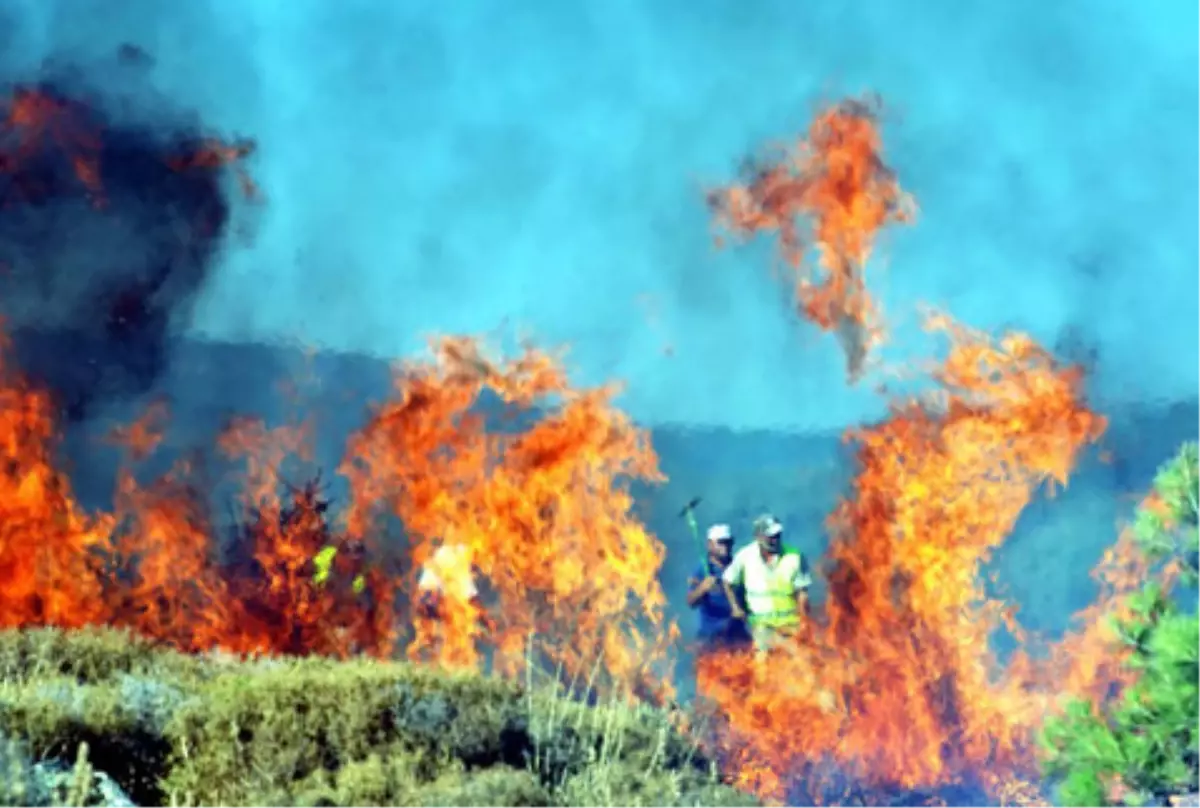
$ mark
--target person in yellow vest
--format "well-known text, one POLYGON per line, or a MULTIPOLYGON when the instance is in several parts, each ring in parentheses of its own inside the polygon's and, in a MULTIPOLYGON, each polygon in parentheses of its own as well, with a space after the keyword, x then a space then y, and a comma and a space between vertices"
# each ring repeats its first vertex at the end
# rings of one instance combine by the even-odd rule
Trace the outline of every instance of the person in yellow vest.
POLYGON ((447 599, 459 605, 469 605, 480 607, 478 586, 471 547, 463 544, 443 541, 439 538, 434 540, 435 549, 420 571, 417 583, 420 609, 426 617, 434 618, 442 613, 447 599))
POLYGON ((341 572, 341 577, 350 581, 350 588, 354 595, 362 595, 366 586, 366 578, 364 569, 366 553, 362 541, 346 541, 343 547, 332 543, 324 546, 314 555, 312 562, 314 570, 312 578, 314 584, 319 588, 325 588, 331 577, 338 578, 334 575, 335 571, 341 572))
MULTIPOLYGON (((812 584, 811 572, 804 556, 797 550, 783 544, 783 527, 776 518, 768 514, 760 517, 754 523, 755 542, 736 553, 723 575, 723 582, 728 593, 737 585, 743 586, 748 619, 755 648, 756 677, 769 677, 771 672, 767 662, 771 654, 797 641, 800 630, 810 617, 808 592, 812 584)), ((791 683, 800 688, 800 692, 814 699, 815 705, 826 714, 835 713, 839 703, 837 697, 819 681, 817 672, 809 668, 805 677, 803 666, 792 670, 793 675, 799 674, 803 680, 791 683)))
POLYGON ((723 584, 734 608, 734 619, 748 618, 757 658, 763 659, 771 652, 795 637, 809 614, 808 591, 813 582, 805 557, 797 550, 782 543, 783 527, 772 515, 763 515, 754 522, 755 542, 737 552, 723 574, 723 584), (742 587, 748 616, 744 614, 734 595, 734 587, 742 587))
POLYGON ((434 538, 434 551, 421 567, 417 583, 417 594, 414 624, 415 636, 409 648, 409 657, 415 661, 436 662, 454 667, 472 667, 478 663, 480 656, 479 642, 487 631, 495 626, 482 604, 478 581, 478 571, 473 562, 473 549, 466 544, 434 538))

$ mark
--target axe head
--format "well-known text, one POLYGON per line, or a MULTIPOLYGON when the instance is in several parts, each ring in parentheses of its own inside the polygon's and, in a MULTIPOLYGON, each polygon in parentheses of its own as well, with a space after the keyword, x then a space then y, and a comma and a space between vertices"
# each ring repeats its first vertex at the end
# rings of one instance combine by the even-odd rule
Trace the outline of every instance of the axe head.
POLYGON ((701 497, 695 497, 687 503, 680 511, 679 516, 683 517, 693 510, 701 503, 701 497))

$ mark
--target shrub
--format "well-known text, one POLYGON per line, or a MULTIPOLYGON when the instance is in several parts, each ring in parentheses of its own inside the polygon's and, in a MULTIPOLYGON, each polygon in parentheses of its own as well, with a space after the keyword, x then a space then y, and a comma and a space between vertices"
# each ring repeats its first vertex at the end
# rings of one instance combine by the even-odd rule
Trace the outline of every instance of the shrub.
POLYGON ((315 805, 645 805, 747 805, 746 798, 721 784, 695 745, 662 712, 619 701, 593 707, 567 698, 552 684, 519 683, 471 674, 453 674, 407 663, 311 658, 236 659, 185 655, 114 630, 63 631, 41 629, 0 631, 0 739, 11 739, 0 753, 11 787, 0 791, 0 804, 119 804, 124 794, 138 804, 315 805))
POLYGON ((1046 774, 1060 781, 1060 798, 1069 805, 1107 805, 1115 798, 1111 786, 1120 784, 1126 804, 1154 801, 1164 805, 1174 796, 1196 792, 1198 764, 1197 724, 1200 717, 1198 648, 1200 629, 1194 607, 1197 576, 1197 545, 1198 457, 1196 444, 1188 444, 1157 475, 1152 498, 1137 511, 1133 532, 1142 553, 1154 564, 1170 562, 1178 566, 1192 606, 1186 610, 1156 583, 1147 582, 1132 603, 1133 617, 1118 624, 1120 636, 1130 649, 1129 664, 1135 668, 1136 682, 1109 703, 1097 705, 1081 701, 1071 702, 1063 716, 1048 721, 1043 733, 1046 774))

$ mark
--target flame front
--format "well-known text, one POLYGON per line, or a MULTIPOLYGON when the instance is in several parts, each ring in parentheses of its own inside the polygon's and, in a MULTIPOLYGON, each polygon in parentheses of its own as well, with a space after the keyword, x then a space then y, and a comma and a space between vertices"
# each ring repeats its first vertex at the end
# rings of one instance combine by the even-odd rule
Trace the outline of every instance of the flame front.
MULTIPOLYGON (((55 426, 49 397, 7 370, 0 393, 5 467, 0 512, 0 626, 120 624, 187 650, 390 655, 403 639, 411 656, 451 666, 478 666, 486 649, 496 670, 517 676, 529 662, 579 678, 599 664, 603 676, 596 686, 630 688, 665 699, 672 688, 659 665, 674 634, 663 615, 665 603, 657 579, 663 548, 633 517, 629 480, 660 478, 646 435, 608 403, 612 390, 571 391, 559 364, 532 349, 513 362, 478 366, 479 347, 463 339, 435 343, 436 361, 398 372, 396 400, 379 407, 367 425, 350 439, 343 470, 352 487, 344 531, 335 532, 319 514, 309 491, 283 496, 278 470, 288 458, 304 457, 307 438, 301 429, 268 430, 252 419, 232 422, 218 443, 222 453, 243 462, 237 545, 243 563, 220 562, 200 477, 187 462, 145 487, 128 468, 120 474, 113 513, 87 516, 74 501, 68 480, 53 464, 55 426), (383 563, 367 566, 370 596, 313 585, 313 558, 326 543, 360 539, 377 560, 396 556, 386 539, 406 538, 417 566, 427 560, 430 541, 441 537, 466 547, 474 564, 457 572, 488 581, 489 612, 495 616, 485 639, 479 622, 454 611, 438 623, 437 638, 411 631, 399 598, 412 584, 383 563), (475 407, 486 390, 522 414, 556 396, 561 400, 527 428, 489 429, 475 407), (388 520, 406 535, 389 537, 388 520)), ((159 409, 118 436, 138 458, 154 445, 159 409)))
MULTIPOLYGON (((513 359, 491 357, 479 341, 447 337, 431 344, 431 359, 397 367, 393 394, 348 441, 340 469, 350 493, 335 517, 314 488, 285 485, 279 468, 308 452, 308 426, 269 429, 252 418, 231 421, 216 449, 240 468, 234 535, 222 541, 204 468, 183 458, 159 480, 140 482, 134 466, 156 451, 169 414, 164 403, 112 436, 128 453, 110 512, 88 513, 75 501, 69 479, 55 464, 58 435, 51 398, 0 358, 0 627, 120 625, 186 650, 409 657, 448 667, 491 668, 511 677, 534 667, 659 702, 672 697, 669 650, 677 638, 658 581, 665 549, 634 516, 630 482, 662 480, 648 436, 612 405, 613 388, 573 390, 558 359, 529 347, 513 359), (439 620, 419 617, 417 575, 439 546, 456 548, 439 572, 448 579, 479 579, 480 598, 445 596, 439 620), (364 547, 362 565, 340 552, 328 586, 314 580, 314 557, 327 547, 364 547)), ((799 775, 823 798, 838 799, 843 781, 867 788, 928 788, 978 777, 992 793, 1014 801, 1036 800, 1031 733, 1064 694, 1098 694, 1123 680, 1102 618, 1128 608, 1127 596, 1146 573, 1124 539, 1103 563, 1106 598, 1083 617, 1081 630, 1042 656, 1022 652, 1003 667, 989 650, 990 634, 1003 627, 1020 634, 1012 609, 983 592, 980 571, 1041 485, 1064 484, 1082 449, 1101 435, 1105 421, 1083 402, 1080 376, 1021 334, 994 340, 935 314, 928 325, 948 338, 949 354, 934 370, 935 394, 898 403, 884 422, 852 431, 858 462, 852 492, 829 519, 828 603, 794 648, 760 666, 741 655, 707 655, 698 662, 698 691, 717 705, 728 728, 719 749, 742 787, 778 799, 799 775)), ((841 338, 855 377, 880 331, 863 275, 876 233, 887 223, 909 221, 913 207, 882 162, 874 112, 865 104, 845 103, 821 114, 796 154, 710 199, 723 225, 740 235, 777 230, 804 315, 841 338), (825 279, 815 282, 804 268, 800 220, 811 219, 825 279)), ((21 179, 8 205, 37 190, 19 172, 37 144, 69 150, 86 193, 103 199, 102 173, 92 141, 62 118, 70 104, 24 94, 9 104, 0 168, 21 179)), ((233 169, 249 147, 208 142, 169 163, 179 172, 233 169)))
MULTIPOLYGON (((1033 776, 1030 741, 1040 703, 1029 686, 1033 671, 1007 678, 989 651, 990 634, 1011 622, 1011 611, 983 593, 981 567, 1004 540, 1039 485, 1064 482, 1080 450, 1100 436, 1105 422, 1083 405, 1077 370, 1060 366, 1025 336, 1014 335, 997 342, 936 316, 929 325, 950 337, 949 355, 935 375, 941 384, 937 396, 898 405, 886 421, 854 432, 858 467, 851 494, 831 516, 827 570, 829 594, 825 615, 793 653, 771 661, 766 672, 743 658, 709 657, 701 665, 702 690, 718 701, 739 738, 743 782, 762 794, 781 795, 789 773, 813 769, 817 761, 862 786, 915 788, 954 784, 978 772, 1033 776)), ((822 794, 832 783, 810 782, 822 794)))

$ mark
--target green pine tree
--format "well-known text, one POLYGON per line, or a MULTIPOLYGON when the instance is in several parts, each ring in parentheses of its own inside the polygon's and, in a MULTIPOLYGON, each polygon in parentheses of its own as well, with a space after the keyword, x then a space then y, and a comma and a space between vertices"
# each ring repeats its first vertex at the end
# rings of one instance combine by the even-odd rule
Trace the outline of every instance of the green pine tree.
POLYGON ((1098 705, 1078 700, 1070 704, 1063 715, 1049 720, 1041 733, 1045 773, 1059 785, 1059 800, 1067 805, 1111 805, 1107 784, 1118 778, 1128 791, 1124 804, 1155 802, 1166 805, 1170 796, 1197 792, 1198 751, 1197 726, 1200 716, 1198 698, 1200 627, 1195 609, 1197 577, 1198 445, 1191 443, 1184 445, 1173 460, 1161 468, 1155 480, 1156 507, 1139 507, 1132 530, 1140 549, 1154 565, 1173 561, 1183 567, 1180 581, 1192 603, 1186 606, 1156 583, 1147 582, 1132 604, 1133 617, 1117 624, 1121 639, 1132 648, 1128 663, 1138 672, 1135 682, 1109 703, 1098 705))

